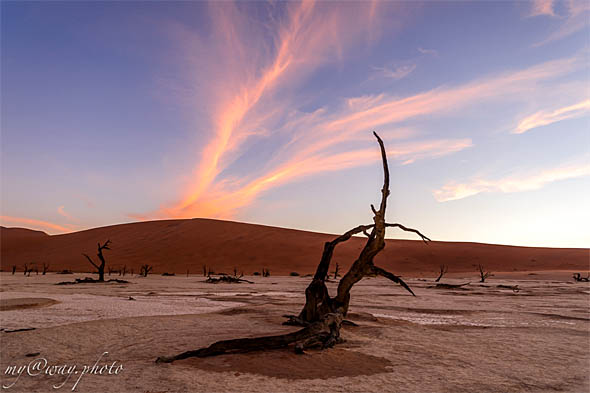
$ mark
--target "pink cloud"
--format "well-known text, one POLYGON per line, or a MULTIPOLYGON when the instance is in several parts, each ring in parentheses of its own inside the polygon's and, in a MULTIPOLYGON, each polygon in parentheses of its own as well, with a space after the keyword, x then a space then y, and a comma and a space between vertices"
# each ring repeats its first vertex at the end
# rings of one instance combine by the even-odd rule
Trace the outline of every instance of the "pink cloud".
POLYGON ((57 231, 60 232, 71 232, 75 230, 71 225, 64 226, 49 222, 45 221, 19 217, 5 216, 0 216, 0 220, 4 223, 7 223, 26 226, 27 228, 38 229, 51 232, 57 231))
MULTIPOLYGON (((473 104, 494 100, 519 100, 545 88, 543 83, 581 68, 585 63, 582 55, 547 62, 523 69, 490 76, 457 86, 443 86, 407 97, 399 97, 382 94, 343 98, 342 105, 319 108, 311 112, 299 112, 293 98, 283 93, 289 91, 319 67, 346 56, 348 50, 375 31, 361 21, 380 18, 373 7, 344 7, 336 12, 327 12, 320 2, 289 3, 286 17, 275 21, 266 29, 275 32, 271 40, 244 40, 259 25, 253 25, 234 4, 212 5, 214 47, 206 48, 218 55, 210 58, 220 61, 214 64, 196 63, 208 79, 198 81, 204 91, 211 92, 209 101, 211 133, 200 136, 208 138, 201 152, 194 152, 200 158, 178 203, 164 205, 156 212, 134 217, 150 218, 205 216, 227 218, 248 205, 263 192, 298 179, 327 171, 334 171, 375 162, 375 152, 364 148, 363 143, 370 143, 370 131, 390 133, 388 148, 394 159, 407 165, 417 160, 437 157, 471 147, 471 139, 438 139, 415 142, 398 143, 400 139, 415 137, 415 130, 404 134, 394 130, 396 124, 419 116, 457 112, 473 104), (248 141, 279 135, 283 141, 264 165, 239 180, 221 173, 248 151, 248 141)), ((205 43, 187 33, 188 50, 193 45, 197 53, 205 43)))
POLYGON ((64 207, 63 205, 58 207, 57 212, 62 216, 71 221, 77 221, 73 216, 66 212, 64 207))
POLYGON ((564 107, 550 110, 544 110, 536 112, 533 114, 526 117, 519 122, 517 127, 512 133, 520 134, 535 128, 547 125, 564 120, 578 118, 585 115, 590 112, 590 99, 578 103, 564 107))
POLYGON ((452 182, 445 185, 433 193, 436 201, 443 202, 461 199, 481 193, 488 192, 495 192, 508 193, 528 191, 539 189, 548 184, 557 181, 574 178, 588 176, 590 175, 590 166, 586 157, 575 162, 563 165, 555 168, 542 170, 535 174, 510 176, 495 180, 481 179, 475 179, 465 183, 460 183, 452 182))

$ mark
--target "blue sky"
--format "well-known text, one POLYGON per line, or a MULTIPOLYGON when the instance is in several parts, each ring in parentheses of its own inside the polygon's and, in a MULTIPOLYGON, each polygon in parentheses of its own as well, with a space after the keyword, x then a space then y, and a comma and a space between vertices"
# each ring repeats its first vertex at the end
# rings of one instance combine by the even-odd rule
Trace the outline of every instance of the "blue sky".
MULTIPOLYGON (((60 233, 123 222, 169 218, 209 217, 334 233, 371 221, 370 203, 378 201, 382 175, 373 129, 384 138, 391 164, 392 190, 388 220, 419 228, 433 239, 560 247, 589 247, 587 196, 590 192, 590 95, 589 80, 590 8, 585 1, 542 1, 522 2, 212 2, 2 2, 1 225, 27 227, 60 233)), ((392 231, 390 237, 408 237, 392 231)))

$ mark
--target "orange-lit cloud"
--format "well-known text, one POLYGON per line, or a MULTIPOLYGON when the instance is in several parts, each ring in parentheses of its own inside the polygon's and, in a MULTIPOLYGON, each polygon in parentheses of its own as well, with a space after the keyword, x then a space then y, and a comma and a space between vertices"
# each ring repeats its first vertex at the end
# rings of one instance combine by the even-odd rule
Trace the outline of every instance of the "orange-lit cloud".
MULTIPOLYGON (((245 184, 238 184, 220 183, 205 196, 182 213, 188 212, 193 216, 201 216, 223 218, 229 218, 235 215, 236 211, 251 204, 259 194, 270 189, 308 176, 326 172, 343 170, 349 168, 374 164, 380 160, 380 154, 377 148, 348 151, 324 156, 320 154, 302 159, 294 159, 259 177, 245 184)), ((388 150, 388 158, 409 163, 415 160, 428 157, 438 157, 456 152, 472 146, 471 139, 458 139, 456 140, 433 140, 421 142, 413 142, 392 146, 388 150)), ((174 216, 179 212, 172 210, 165 210, 166 216, 174 216)))
POLYGON ((460 112, 474 104, 493 100, 515 101, 548 91, 548 82, 585 66, 585 54, 551 61, 523 69, 490 76, 457 86, 443 86, 410 96, 401 97, 384 94, 367 94, 356 97, 343 97, 340 104, 317 108, 304 113, 288 93, 317 68, 346 56, 347 49, 371 33, 361 20, 378 19, 379 12, 369 7, 360 7, 361 12, 350 12, 351 7, 342 7, 349 12, 325 12, 320 2, 289 3, 287 16, 268 29, 277 32, 268 47, 252 49, 253 43, 244 40, 243 30, 252 28, 252 22, 244 19, 237 7, 218 9, 213 4, 215 25, 221 63, 210 69, 218 74, 209 78, 217 84, 209 86, 206 81, 202 83, 203 88, 211 92, 211 122, 212 128, 190 181, 178 203, 163 206, 156 212, 134 217, 153 218, 201 216, 223 218, 233 217, 239 209, 249 206, 261 193, 295 180, 320 173, 369 164, 378 159, 370 133, 373 129, 382 132, 392 159, 406 165, 419 160, 456 152, 471 146, 471 139, 430 139, 421 135, 420 141, 410 141, 416 133, 396 129, 400 123, 419 116, 460 112), (272 154, 254 170, 236 179, 231 176, 231 171, 224 172, 242 156, 249 153, 249 142, 271 139, 279 140, 272 154))
POLYGON ((19 217, 4 216, 0 216, 0 220, 2 221, 3 225, 25 225, 29 228, 39 229, 44 231, 53 232, 71 232, 75 229, 71 226, 63 226, 56 224, 50 222, 32 219, 19 217))
POLYGON ((581 177, 590 175, 590 159, 587 157, 577 162, 564 165, 556 168, 543 170, 539 173, 530 175, 510 176, 496 180, 476 179, 466 183, 450 183, 437 190, 433 193, 436 200, 442 202, 456 200, 475 195, 484 192, 498 192, 507 193, 527 191, 539 189, 549 183, 562 180, 581 177))
POLYGON ((559 3, 562 5, 562 12, 558 15, 555 11, 555 1, 545 0, 537 0, 532 3, 532 7, 530 17, 545 15, 559 18, 561 22, 560 26, 551 33, 543 40, 533 45, 533 47, 538 47, 564 38, 582 30, 590 24, 590 17, 588 14, 590 11, 590 2, 583 0, 570 0, 559 3))
POLYGON ((195 182, 191 186, 183 200, 175 209, 181 210, 196 202, 211 185, 225 166, 224 160, 233 152, 249 137, 257 133, 252 131, 252 123, 257 124, 264 115, 252 113, 255 106, 281 81, 286 85, 294 83, 319 64, 331 61, 342 56, 342 51, 352 42, 359 39, 362 32, 368 28, 359 20, 375 18, 376 2, 369 7, 358 7, 353 11, 326 12, 312 0, 288 4, 288 16, 283 20, 278 20, 272 28, 276 30, 275 41, 271 49, 264 48, 256 53, 270 51, 274 53, 268 61, 260 60, 252 49, 243 32, 251 26, 251 19, 241 14, 236 6, 225 2, 221 6, 213 4, 211 14, 220 44, 228 53, 222 53, 224 58, 236 59, 228 64, 223 78, 232 81, 225 88, 229 94, 221 94, 213 115, 213 136, 201 153, 201 159, 194 173, 195 182), (248 125, 242 124, 248 116, 248 125))
POLYGON ((554 9, 554 0, 532 0, 531 5, 530 13, 527 15, 530 17, 545 15, 550 16, 556 16, 554 9))
POLYGON ((547 110, 539 111, 527 117, 520 121, 517 127, 513 132, 517 134, 520 134, 532 129, 568 119, 578 118, 590 112, 590 99, 575 104, 552 110, 547 110))
POLYGON ((71 221, 76 221, 76 219, 71 215, 65 211, 65 207, 62 205, 63 206, 59 206, 57 210, 60 215, 71 221))

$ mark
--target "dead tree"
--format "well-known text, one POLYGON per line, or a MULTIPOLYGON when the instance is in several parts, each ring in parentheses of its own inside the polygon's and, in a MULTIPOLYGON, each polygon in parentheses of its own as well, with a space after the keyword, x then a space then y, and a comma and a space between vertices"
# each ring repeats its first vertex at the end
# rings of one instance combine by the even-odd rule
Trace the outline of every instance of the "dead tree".
POLYGON ((262 276, 265 277, 270 277, 270 270, 266 268, 263 268, 262 271, 262 276))
POLYGON ((102 246, 97 242, 97 251, 98 249, 97 255, 100 261, 100 265, 95 264, 92 260, 88 255, 83 253, 82 255, 86 257, 91 264, 96 268, 99 275, 98 282, 104 282, 104 273, 106 262, 103 255, 103 250, 110 250, 109 246, 110 240, 107 240, 102 246))
POLYGON ((435 281, 435 282, 439 282, 442 277, 447 273, 448 269, 447 265, 441 264, 440 267, 439 275, 435 281))
POLYGON ((590 272, 587 277, 582 277, 580 273, 575 273, 574 272, 573 277, 576 282, 589 282, 590 280, 590 272))
POLYGON ((339 272, 339 264, 337 263, 336 262, 334 274, 334 279, 338 279, 336 278, 340 275, 338 274, 339 272))
POLYGON ((121 270, 120 268, 119 275, 124 277, 127 272, 127 268, 125 264, 121 270))
POLYGON ((147 264, 145 264, 141 266, 140 271, 140 275, 147 277, 149 273, 153 268, 154 267, 147 264))
POLYGON ((480 274, 480 282, 483 283, 489 277, 494 275, 490 273, 492 272, 486 272, 483 266, 481 264, 479 265, 478 266, 478 270, 480 274))
POLYGON ((33 266, 29 267, 28 264, 24 264, 24 275, 26 276, 30 276, 31 271, 33 271, 33 266))
POLYGON ((42 275, 46 275, 47 272, 50 265, 45 263, 43 263, 43 266, 42 275))
POLYGON ((305 291, 306 303, 298 316, 286 316, 290 319, 286 324, 305 326, 303 329, 283 335, 225 340, 214 343, 208 347, 193 351, 188 351, 172 357, 159 357, 155 362, 169 362, 190 357, 204 357, 228 353, 279 348, 294 344, 296 353, 301 353, 307 348, 315 347, 328 348, 342 341, 340 337, 340 327, 348 311, 350 300, 350 291, 354 285, 365 277, 375 275, 384 277, 400 285, 415 296, 413 292, 403 280, 394 274, 374 265, 373 261, 375 257, 385 246, 385 236, 386 228, 393 227, 418 234, 426 242, 430 240, 418 231, 396 223, 386 223, 385 218, 387 199, 389 195, 389 173, 386 152, 381 138, 374 132, 380 147, 384 173, 384 183, 381 192, 381 202, 378 209, 371 205, 374 223, 356 227, 333 240, 325 243, 322 256, 313 279, 305 291), (368 238, 359 256, 339 283, 336 295, 330 298, 325 282, 335 247, 339 244, 350 239, 354 234, 364 233, 368 238))
POLYGON ((12 268, 12 275, 15 275, 16 270, 17 266, 15 265, 13 265, 12 268))
POLYGON ((242 279, 243 275, 243 273, 239 276, 238 277, 237 272, 233 276, 226 274, 222 274, 217 278, 209 276, 208 277, 205 281, 207 283, 211 283, 215 284, 220 283, 239 283, 244 282, 252 284, 254 284, 254 282, 244 279, 242 279))
POLYGON ((206 277, 208 276, 207 270, 207 266, 205 265, 203 265, 203 276, 206 277))

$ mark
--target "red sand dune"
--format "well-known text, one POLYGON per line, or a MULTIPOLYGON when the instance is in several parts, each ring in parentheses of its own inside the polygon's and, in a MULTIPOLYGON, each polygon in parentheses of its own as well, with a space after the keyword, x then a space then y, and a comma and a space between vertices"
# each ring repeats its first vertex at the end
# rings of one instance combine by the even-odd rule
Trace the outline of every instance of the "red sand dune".
MULTIPOLYGON (((154 266, 154 273, 171 272, 183 274, 189 269, 191 273, 201 273, 204 263, 216 272, 232 272, 234 267, 248 275, 267 267, 273 274, 285 275, 295 271, 301 274, 313 273, 321 255, 324 242, 333 239, 334 235, 209 219, 189 219, 143 222, 108 226, 68 234, 51 236, 42 232, 19 228, 0 228, 2 270, 7 271, 15 264, 20 271, 25 263, 49 263, 51 272, 69 268, 76 272, 88 272, 94 270, 80 253, 95 257, 97 242, 112 241, 111 250, 104 251, 108 266, 133 268, 135 272, 139 272, 139 266, 146 263, 154 266)), ((460 242, 432 242, 427 245, 419 240, 387 240, 387 247, 376 259, 376 264, 395 273, 433 276, 442 263, 449 265, 449 273, 474 272, 474 267, 481 263, 489 271, 566 270, 588 271, 590 249, 566 249, 531 247, 520 247, 460 242)), ((344 270, 354 261, 365 241, 360 236, 338 246, 332 265, 338 262, 344 270)))

